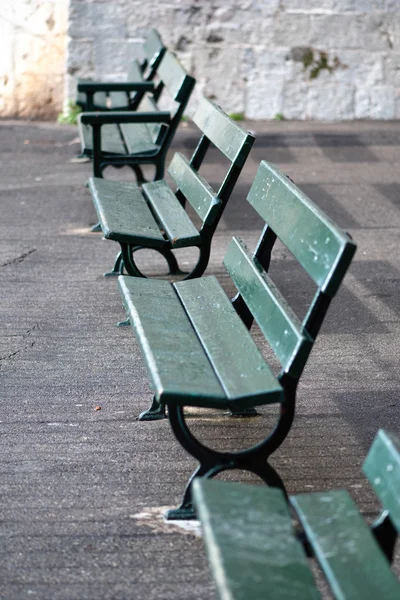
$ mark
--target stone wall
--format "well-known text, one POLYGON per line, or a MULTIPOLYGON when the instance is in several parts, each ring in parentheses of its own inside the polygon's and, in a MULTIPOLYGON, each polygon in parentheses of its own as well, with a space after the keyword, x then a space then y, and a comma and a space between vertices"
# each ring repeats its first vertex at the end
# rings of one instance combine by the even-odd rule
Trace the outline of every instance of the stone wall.
POLYGON ((51 118, 62 109, 64 92, 65 66, 65 54, 68 0, 1 0, 0 5, 0 117, 51 118))
POLYGON ((159 30, 167 46, 176 52, 184 64, 197 79, 197 91, 216 99, 227 112, 243 113, 249 118, 257 119, 272 118, 333 120, 342 119, 391 119, 400 117, 400 0, 170 0, 166 1, 146 0, 70 0, 68 53, 67 58, 67 94, 73 98, 76 76, 112 79, 119 79, 125 71, 129 57, 138 53, 144 32, 152 26, 159 30))

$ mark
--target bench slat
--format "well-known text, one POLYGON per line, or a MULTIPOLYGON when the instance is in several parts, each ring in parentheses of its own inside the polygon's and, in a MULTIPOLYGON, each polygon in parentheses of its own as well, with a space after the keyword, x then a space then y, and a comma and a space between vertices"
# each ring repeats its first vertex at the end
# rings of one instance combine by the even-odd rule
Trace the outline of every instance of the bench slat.
POLYGON ((124 304, 129 316, 132 328, 140 345, 157 400, 164 403, 173 402, 185 405, 202 405, 199 400, 203 399, 206 406, 226 407, 226 398, 200 343, 172 286, 168 281, 150 280, 119 276, 118 283, 124 304))
POLYGON ((201 96, 199 105, 193 118, 193 122, 201 129, 209 140, 228 158, 232 161, 236 159, 247 139, 255 140, 252 136, 239 125, 231 120, 218 106, 201 96))
POLYGON ((247 329, 237 314, 230 301, 215 277, 211 276, 187 281, 179 282, 174 285, 196 332, 230 402, 230 406, 240 409, 263 404, 278 402, 283 399, 282 389, 261 354, 247 329))
POLYGON ((400 441, 396 436, 380 429, 363 464, 363 471, 367 477, 385 509, 389 511, 391 520, 396 529, 400 532, 400 441))
POLYGON ((144 79, 142 71, 138 62, 137 59, 132 59, 129 64, 127 74, 127 81, 130 82, 139 82, 144 81, 144 79))
POLYGON ((125 92, 119 92, 115 91, 117 92, 110 92, 109 96, 110 98, 111 108, 112 110, 121 108, 125 108, 128 107, 129 103, 129 95, 125 92))
POLYGON ((367 598, 383 598, 387 600, 394 600, 400 598, 400 584, 391 569, 388 561, 381 551, 371 531, 360 514, 356 506, 346 491, 337 490, 330 492, 307 494, 291 497, 291 501, 297 513, 315 553, 336 598, 350 600, 363 600, 367 598))
POLYGON ((140 188, 134 184, 107 180, 100 178, 89 178, 89 186, 100 224, 105 237, 117 241, 140 245, 145 244, 153 248, 165 246, 166 242, 161 233, 159 227, 142 195, 140 188))
POLYGON ((171 176, 182 193, 203 221, 211 224, 220 211, 221 201, 215 197, 215 192, 211 187, 190 165, 188 160, 180 152, 175 154, 168 168, 168 172, 171 176))
MULTIPOLYGON (((126 152, 118 127, 110 124, 101 126, 101 151, 106 153, 125 154, 126 152)), ((79 121, 79 132, 82 148, 89 150, 93 150, 93 144, 92 129, 91 125, 83 124, 79 121)))
POLYGON ((150 182, 143 185, 142 188, 154 213, 162 228, 171 242, 173 248, 179 248, 191 246, 201 243, 201 238, 199 233, 186 212, 164 179, 158 181, 150 182))
POLYGON ((155 152, 159 147, 158 145, 154 144, 153 137, 147 123, 122 123, 120 126, 123 137, 129 154, 133 155, 138 153, 143 154, 150 154, 155 152))
POLYGON ((165 53, 158 69, 158 76, 163 82, 171 97, 177 102, 181 102, 187 93, 186 87, 192 79, 187 74, 178 60, 172 53, 167 51, 165 53))
POLYGON ((211 567, 221 600, 260 600, 265 597, 271 600, 314 600, 321 598, 315 586, 301 543, 294 537, 290 514, 282 491, 278 489, 244 485, 198 478, 194 481, 193 492, 196 509, 202 524, 204 539, 211 567))
POLYGON ((148 60, 150 68, 157 59, 163 50, 164 46, 158 31, 153 28, 149 30, 145 42, 144 40, 143 48, 145 56, 148 60))
POLYGON ((255 258, 251 256, 242 241, 234 237, 229 245, 228 250, 223 261, 236 286, 279 360, 284 370, 298 376, 296 369, 300 369, 311 349, 311 341, 308 336, 302 334, 300 322, 267 274, 255 258))
POLYGON ((262 161, 248 196, 248 201, 263 218, 296 258, 314 281, 324 292, 333 296, 350 262, 355 250, 355 246, 343 232, 299 189, 292 182, 269 163, 262 161), (331 280, 331 273, 335 274, 331 280))

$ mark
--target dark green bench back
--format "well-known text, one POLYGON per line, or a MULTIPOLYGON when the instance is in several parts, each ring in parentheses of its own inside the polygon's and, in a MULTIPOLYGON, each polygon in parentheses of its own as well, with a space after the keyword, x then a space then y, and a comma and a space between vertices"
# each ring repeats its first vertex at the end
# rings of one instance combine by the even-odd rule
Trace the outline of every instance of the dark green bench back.
POLYGON ((149 68, 155 70, 161 59, 165 51, 165 48, 161 38, 157 30, 154 29, 150 29, 147 36, 146 40, 144 41, 143 48, 144 54, 149 68))
POLYGON ((193 121, 203 133, 202 137, 190 162, 180 153, 175 154, 168 169, 169 173, 174 180, 181 196, 191 204, 205 225, 214 229, 217 225, 222 212, 254 141, 254 137, 226 115, 218 106, 208 99, 201 97, 193 121), (211 142, 228 158, 231 163, 227 174, 218 191, 214 191, 211 187, 198 172, 200 165, 211 142))
POLYGON ((231 241, 224 263, 251 315, 257 322, 281 364, 283 372, 296 379, 300 376, 331 299, 341 283, 355 251, 355 246, 347 234, 340 230, 313 202, 273 165, 262 160, 247 199, 267 224, 254 255, 249 254, 244 244, 235 238, 231 241), (301 323, 277 289, 265 271, 268 267, 272 248, 277 236, 286 246, 317 285, 317 290, 306 316, 301 323))
POLYGON ((391 521, 396 530, 400 533, 400 442, 398 438, 391 433, 380 429, 363 464, 363 471, 381 502, 383 509, 389 513, 391 521))

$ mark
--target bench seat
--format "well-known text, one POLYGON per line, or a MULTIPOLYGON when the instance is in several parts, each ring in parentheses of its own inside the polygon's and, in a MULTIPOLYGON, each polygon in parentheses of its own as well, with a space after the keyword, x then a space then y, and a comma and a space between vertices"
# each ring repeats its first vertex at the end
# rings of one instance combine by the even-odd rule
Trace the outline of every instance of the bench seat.
POLYGON ((342 600, 361 600, 378 598, 393 600, 400 598, 400 583, 390 566, 400 524, 400 441, 392 434, 379 430, 362 468, 381 502, 381 516, 371 525, 367 524, 347 491, 339 490, 294 495, 288 498, 294 513, 289 512, 287 500, 281 490, 212 480, 196 479, 193 484, 194 500, 198 516, 201 521, 210 564, 220 598, 235 600, 247 600, 263 598, 274 600, 305 600, 320 598, 307 557, 315 558, 324 573, 334 598, 342 600), (295 515, 297 523, 295 528, 292 520, 295 515))
POLYGON ((177 248, 193 246, 200 242, 200 234, 192 223, 188 215, 166 183, 162 180, 157 182, 152 182, 143 185, 143 193, 137 185, 132 183, 111 181, 100 178, 91 178, 89 184, 100 225, 105 237, 115 241, 154 248, 170 247, 177 248))
MULTIPOLYGON (((127 154, 133 155, 137 154, 150 156, 159 150, 160 145, 154 143, 151 131, 145 123, 133 123, 135 124, 124 125, 110 124, 102 126, 101 145, 101 152, 108 154, 122 155, 127 154)), ((93 151, 93 142, 92 127, 86 124, 80 123, 79 131, 82 150, 84 153, 89 154, 93 151)))
POLYGON ((208 277, 171 284, 166 281, 156 281, 120 276, 119 281, 120 292, 133 330, 140 345, 153 387, 156 401, 162 404, 193 405, 198 407, 243 410, 251 406, 280 402, 282 398, 282 388, 265 361, 247 329, 241 320, 215 277, 208 277))

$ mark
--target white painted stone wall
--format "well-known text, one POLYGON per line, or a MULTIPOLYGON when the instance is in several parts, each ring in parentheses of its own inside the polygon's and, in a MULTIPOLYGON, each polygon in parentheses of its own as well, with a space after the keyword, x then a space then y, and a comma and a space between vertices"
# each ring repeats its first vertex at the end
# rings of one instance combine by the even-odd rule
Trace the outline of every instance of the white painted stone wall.
POLYGON ((243 113, 251 119, 270 119, 281 116, 288 119, 338 120, 343 119, 391 119, 400 117, 400 0, 111 0, 70 0, 67 64, 67 96, 73 99, 77 76, 111 79, 123 77, 129 57, 137 55, 144 34, 152 25, 159 30, 167 46, 176 52, 184 64, 197 80, 197 91, 216 99, 227 112, 243 113))
POLYGON ((64 92, 66 32, 68 17, 68 0, 0 0, 0 117, 51 118, 62 109, 64 92))

